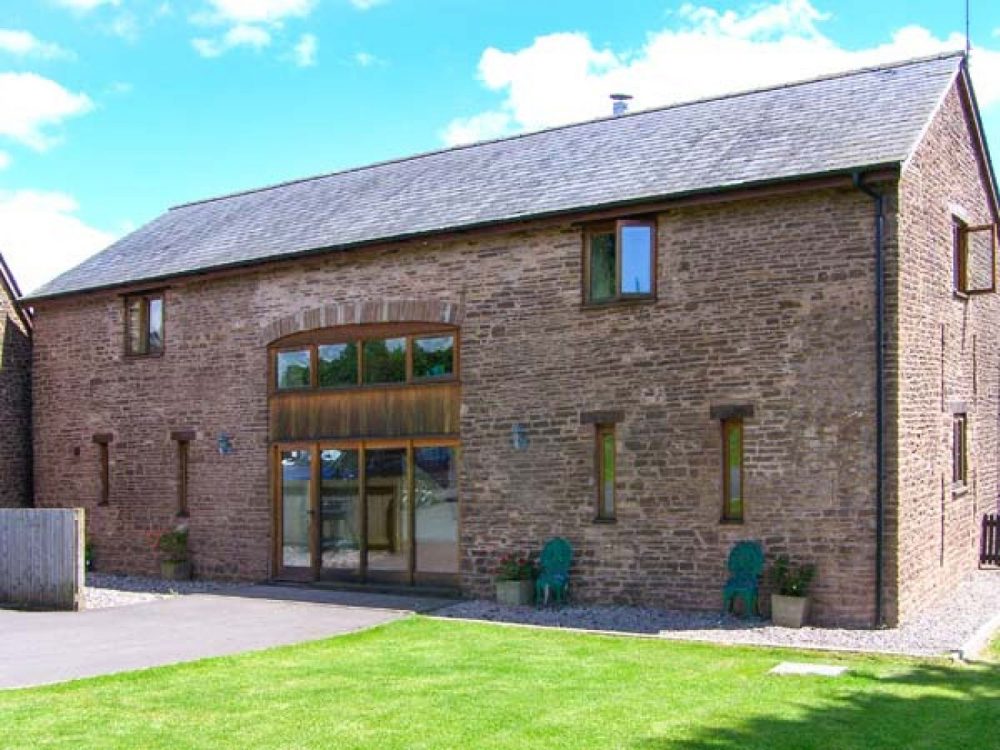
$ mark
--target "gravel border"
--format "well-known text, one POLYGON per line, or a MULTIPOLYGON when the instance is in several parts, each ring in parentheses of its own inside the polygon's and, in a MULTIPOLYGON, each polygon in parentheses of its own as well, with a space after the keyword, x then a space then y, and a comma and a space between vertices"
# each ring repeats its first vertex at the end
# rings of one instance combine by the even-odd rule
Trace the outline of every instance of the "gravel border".
POLYGON ((1000 615, 1000 570, 982 570, 975 573, 957 587, 950 597, 899 628, 880 630, 861 630, 807 627, 796 629, 778 627, 759 619, 744 620, 717 612, 684 612, 625 606, 569 606, 557 609, 537 609, 533 607, 510 607, 483 600, 462 602, 436 611, 434 616, 630 634, 657 635, 669 639, 722 643, 921 656, 959 655, 967 653, 966 644, 992 620, 1000 615))
POLYGON ((134 576, 110 575, 88 572, 86 577, 84 605, 85 609, 100 609, 138 604, 194 594, 206 594, 223 592, 237 588, 240 584, 230 584, 211 581, 168 581, 162 579, 134 576))

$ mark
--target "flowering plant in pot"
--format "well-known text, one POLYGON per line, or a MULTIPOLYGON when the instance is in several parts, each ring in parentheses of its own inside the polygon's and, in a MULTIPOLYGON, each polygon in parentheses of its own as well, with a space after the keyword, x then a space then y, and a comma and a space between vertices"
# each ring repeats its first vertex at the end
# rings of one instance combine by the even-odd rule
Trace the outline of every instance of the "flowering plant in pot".
POLYGON ((186 527, 181 526, 175 529, 161 532, 151 532, 150 536, 152 547, 161 555, 161 577, 168 580, 190 580, 192 573, 188 545, 188 531, 186 527))
POLYGON ((780 555, 771 568, 769 577, 774 590, 771 596, 771 611, 773 623, 780 626, 797 628, 802 627, 807 617, 809 604, 808 591, 816 573, 816 567, 812 564, 793 565, 787 555, 780 555))
POLYGON ((535 563, 530 557, 509 552, 501 557, 496 570, 496 579, 497 599, 498 603, 509 605, 527 605, 532 603, 534 590, 534 581, 537 571, 537 567, 535 563))

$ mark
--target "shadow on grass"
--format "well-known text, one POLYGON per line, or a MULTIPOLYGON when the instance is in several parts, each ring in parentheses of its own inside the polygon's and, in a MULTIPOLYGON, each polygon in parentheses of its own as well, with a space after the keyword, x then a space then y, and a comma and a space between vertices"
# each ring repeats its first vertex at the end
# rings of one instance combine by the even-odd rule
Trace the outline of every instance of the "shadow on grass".
MULTIPOLYGON (((803 701, 774 707, 784 715, 757 715, 723 728, 700 727, 690 739, 646 738, 631 746, 637 750, 744 750, 750 748, 785 749, 892 749, 1000 748, 1000 666, 981 666, 964 668, 930 665, 915 665, 884 676, 854 676, 854 686, 816 706, 803 701), (859 678, 864 686, 857 690, 859 678)), ((768 675, 767 679, 818 679, 768 675)))

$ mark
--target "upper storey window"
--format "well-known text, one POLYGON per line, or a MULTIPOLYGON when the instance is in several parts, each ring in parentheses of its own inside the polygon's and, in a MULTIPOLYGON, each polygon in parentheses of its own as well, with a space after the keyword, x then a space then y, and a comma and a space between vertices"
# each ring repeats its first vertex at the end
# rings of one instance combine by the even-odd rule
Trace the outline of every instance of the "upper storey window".
POLYGON ((958 218, 953 218, 954 282, 955 291, 965 294, 978 294, 994 292, 996 288, 996 225, 970 226, 958 218))
POLYGON ((126 350, 129 355, 141 356, 162 354, 164 346, 164 299, 162 293, 150 293, 126 297, 125 301, 126 315, 126 350))
POLYGON ((279 391, 314 388, 326 389, 416 383, 453 379, 457 371, 456 335, 451 332, 392 336, 374 336, 338 342, 307 344, 274 352, 274 386, 279 391))
POLYGON ((596 226, 585 232, 584 272, 584 286, 586 302, 592 304, 611 303, 634 299, 653 298, 655 294, 656 262, 656 241, 655 224, 650 221, 622 220, 611 224, 596 226))

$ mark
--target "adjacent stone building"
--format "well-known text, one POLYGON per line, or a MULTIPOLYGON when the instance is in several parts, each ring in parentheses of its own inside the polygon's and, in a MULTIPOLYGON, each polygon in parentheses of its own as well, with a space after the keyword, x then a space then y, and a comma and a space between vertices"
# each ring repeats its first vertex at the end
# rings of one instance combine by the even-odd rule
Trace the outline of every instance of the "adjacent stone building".
POLYGON ((30 318, 20 302, 21 293, 4 259, 0 254, 0 507, 18 507, 30 504, 32 499, 31 478, 32 445, 31 434, 31 392, 30 381, 32 330, 30 318))
POLYGON ((996 188, 963 56, 953 54, 642 112, 424 155, 178 206, 34 294, 35 501, 39 505, 84 505, 100 569, 148 574, 157 570, 147 534, 182 523, 188 527, 199 576, 458 587, 467 595, 490 595, 495 564, 505 552, 537 550, 550 536, 565 536, 574 546, 573 595, 581 600, 699 609, 720 607, 727 552, 740 539, 760 540, 767 553, 818 564, 814 613, 820 623, 864 626, 906 619, 974 568, 978 515, 996 505, 1000 362, 995 274, 996 188))

